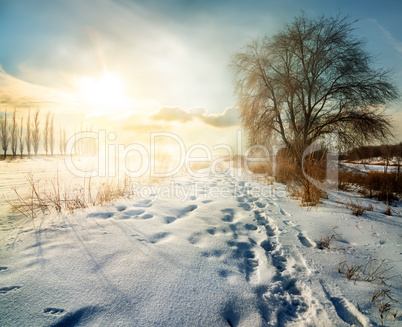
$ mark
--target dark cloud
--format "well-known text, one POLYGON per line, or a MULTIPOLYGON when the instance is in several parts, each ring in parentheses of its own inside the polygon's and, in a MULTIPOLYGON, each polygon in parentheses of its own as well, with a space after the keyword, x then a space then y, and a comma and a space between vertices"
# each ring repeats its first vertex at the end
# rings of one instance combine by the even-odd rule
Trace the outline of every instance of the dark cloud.
POLYGON ((149 117, 151 120, 158 121, 172 122, 173 121, 184 123, 190 121, 197 120, 211 126, 215 127, 222 128, 240 125, 240 122, 238 110, 235 108, 226 108, 223 113, 215 114, 209 114, 206 109, 202 108, 196 108, 188 110, 183 109, 178 107, 163 107, 158 111, 154 114, 149 117))

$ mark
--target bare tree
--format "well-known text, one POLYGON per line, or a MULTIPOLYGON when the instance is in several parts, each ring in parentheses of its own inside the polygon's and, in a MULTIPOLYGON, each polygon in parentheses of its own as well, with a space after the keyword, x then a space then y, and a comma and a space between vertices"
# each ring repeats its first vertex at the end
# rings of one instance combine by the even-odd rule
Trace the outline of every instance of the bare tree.
POLYGON ((31 149, 31 123, 30 114, 30 110, 29 108, 27 123, 26 128, 25 143, 26 141, 27 151, 28 157, 30 157, 31 149))
POLYGON ((387 173, 390 162, 392 160, 393 154, 393 147, 390 145, 382 145, 380 148, 381 152, 381 156, 383 160, 384 158, 384 173, 387 173))
POLYGON ((11 149, 14 159, 16 157, 18 145, 18 135, 19 133, 18 124, 16 120, 16 109, 14 109, 12 120, 12 124, 10 127, 10 131, 11 149))
POLYGON ((45 124, 44 129, 44 147, 46 155, 47 157, 49 146, 49 132, 50 116, 50 112, 49 110, 46 116, 45 124))
POLYGON ((21 117, 20 131, 19 134, 19 142, 20 156, 21 160, 23 157, 24 144, 23 135, 23 117, 21 117))
POLYGON ((53 156, 54 152, 55 139, 54 138, 54 115, 52 115, 51 119, 49 132, 50 136, 49 136, 50 138, 49 143, 51 155, 53 156))
POLYGON ((63 140, 63 135, 61 126, 60 125, 59 132, 60 132, 59 135, 59 150, 61 155, 63 155, 64 146, 63 143, 64 145, 63 140))
POLYGON ((74 129, 74 142, 73 146, 74 154, 77 155, 79 150, 77 138, 76 126, 74 129))
POLYGON ((32 137, 32 143, 35 155, 36 157, 38 152, 40 140, 40 132, 39 125, 40 127, 39 115, 40 111, 39 109, 35 111, 33 124, 32 137))
POLYGON ((67 143, 66 136, 66 130, 64 127, 63 132, 63 144, 62 142, 63 146, 63 151, 65 155, 66 153, 66 147, 67 143))
POLYGON ((4 115, 4 117, 1 117, 0 120, 0 130, 1 142, 4 153, 4 160, 6 159, 7 151, 10 138, 8 134, 7 119, 7 110, 5 110, 4 115))
POLYGON ((302 15, 286 26, 276 35, 251 42, 232 58, 232 65, 235 75, 235 84, 243 123, 248 132, 250 143, 254 144, 273 135, 279 135, 281 141, 300 164, 302 151, 314 141, 334 131, 338 131, 340 144, 346 146, 366 144, 375 140, 384 140, 391 135, 390 124, 384 113, 384 103, 398 99, 398 90, 390 81, 391 71, 373 68, 373 59, 364 48, 364 42, 353 35, 353 23, 348 18, 339 16, 328 18, 323 16, 317 19, 309 19, 302 15))

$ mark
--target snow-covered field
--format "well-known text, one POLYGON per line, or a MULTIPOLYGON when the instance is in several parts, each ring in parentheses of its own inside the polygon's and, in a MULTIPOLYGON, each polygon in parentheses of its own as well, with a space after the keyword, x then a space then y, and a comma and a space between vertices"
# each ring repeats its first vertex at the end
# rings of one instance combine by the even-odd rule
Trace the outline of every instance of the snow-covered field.
MULTIPOLYGON (((374 164, 352 163, 348 163, 344 162, 346 163, 342 163, 342 165, 348 168, 361 171, 363 172, 374 171, 383 172, 385 171, 385 167, 384 165, 374 164)), ((386 169, 387 172, 396 172, 398 168, 395 166, 388 166, 386 169)))
MULTIPOLYGON (((33 219, 23 218, 7 211, 6 204, 1 199, 0 240, 0 326, 350 326, 381 326, 378 299, 385 303, 391 300, 387 296, 371 297, 385 287, 377 281, 363 281, 385 259, 379 270, 371 276, 386 280, 392 299, 391 311, 402 311, 402 243, 402 221, 400 207, 392 207, 393 216, 384 215, 386 206, 373 200, 359 199, 348 193, 331 193, 321 206, 310 209, 300 207, 296 201, 289 198, 283 186, 278 184, 268 186, 238 175, 238 171, 230 170, 225 174, 196 178, 182 176, 164 184, 141 188, 135 185, 138 196, 109 206, 86 209, 70 214, 51 214, 33 219), (345 206, 351 201, 366 206, 372 203, 373 209, 356 218, 345 206), (358 266, 357 281, 347 279, 344 272, 358 266), (316 242, 328 236, 331 240, 329 249, 319 249, 316 242)), ((17 184, 24 188, 24 173, 31 171, 37 176, 46 176, 61 164, 39 160, 16 163, 1 162, 0 192, 8 197, 12 195, 10 187, 17 184)), ((384 322, 385 326, 401 326, 401 314, 395 320, 390 312, 384 322)))

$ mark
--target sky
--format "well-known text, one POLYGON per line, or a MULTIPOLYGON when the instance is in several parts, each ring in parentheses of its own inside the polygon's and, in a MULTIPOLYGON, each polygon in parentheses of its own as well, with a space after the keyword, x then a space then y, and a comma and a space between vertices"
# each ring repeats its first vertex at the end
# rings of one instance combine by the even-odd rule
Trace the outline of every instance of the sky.
MULTIPOLYGON (((24 115, 28 109, 40 109, 44 116, 48 110, 53 112, 59 125, 66 125, 71 131, 82 123, 86 126, 94 126, 116 132, 118 141, 129 142, 148 137, 150 131, 170 131, 187 137, 189 142, 230 143, 234 140, 240 126, 233 84, 233 73, 229 66, 232 56, 253 38, 273 35, 294 18, 303 12, 310 17, 341 14, 357 20, 355 34, 367 41, 367 49, 376 59, 376 65, 393 69, 395 82, 402 93, 402 2, 397 0, 377 1, 364 0, 332 1, 313 0, 217 1, 154 0, 148 1, 118 0, 0 0, 0 110, 17 108, 18 113, 24 115)), ((398 127, 402 121, 402 105, 399 101, 387 109, 396 126, 394 130, 397 141, 402 141, 402 130, 398 127)))

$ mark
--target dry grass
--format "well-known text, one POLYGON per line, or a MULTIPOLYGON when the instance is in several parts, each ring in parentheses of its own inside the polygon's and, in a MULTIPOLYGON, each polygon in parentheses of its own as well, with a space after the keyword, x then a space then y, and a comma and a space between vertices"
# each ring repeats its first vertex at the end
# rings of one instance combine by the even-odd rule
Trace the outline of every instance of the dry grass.
POLYGON ((255 162, 248 163, 248 168, 253 174, 262 175, 267 175, 272 176, 272 172, 273 170, 272 165, 271 163, 267 161, 268 162, 263 162, 253 163, 255 162))
POLYGON ((377 282, 382 285, 387 285, 388 281, 392 279, 401 276, 392 275, 388 275, 389 271, 394 267, 388 267, 385 262, 385 260, 380 260, 371 258, 364 264, 357 265, 351 264, 348 261, 345 253, 345 259, 338 264, 338 272, 345 274, 347 279, 354 280, 356 284, 357 281, 373 282, 377 282))
POLYGON ((317 247, 322 250, 325 249, 330 249, 331 241, 336 239, 341 238, 341 236, 340 234, 336 232, 337 226, 336 226, 331 229, 331 230, 325 237, 321 237, 320 240, 316 240, 317 247))
POLYGON ((373 211, 373 206, 370 204, 366 206, 364 206, 361 202, 357 201, 354 201, 350 199, 348 203, 346 204, 346 208, 350 209, 351 210, 353 215, 358 216, 362 216, 365 211, 373 211))
POLYGON ((392 216, 392 212, 390 207, 388 204, 387 208, 384 213, 385 214, 389 216, 392 216))
MULTIPOLYGON (((260 160, 253 162, 253 158, 249 158, 239 155, 234 155, 232 161, 234 168, 246 168, 246 171, 250 174, 256 175, 265 182, 271 184, 274 178, 277 182, 285 184, 287 186, 291 196, 300 200, 303 206, 314 206, 320 204, 322 199, 327 197, 325 192, 317 187, 306 178, 300 166, 288 152, 282 151, 271 161, 268 157, 265 162, 260 160)), ((318 152, 311 154, 305 158, 303 163, 304 173, 315 180, 322 182, 326 176, 326 152, 318 152)))
POLYGON ((385 260, 379 260, 370 258, 365 264, 354 265, 349 263, 346 256, 345 252, 345 259, 338 264, 338 272, 346 275, 346 278, 354 281, 355 285, 357 281, 370 282, 368 283, 376 282, 378 285, 378 289, 371 297, 371 302, 377 301, 377 307, 380 314, 381 326, 384 326, 384 321, 390 314, 395 320, 398 316, 398 311, 393 311, 392 308, 396 301, 391 296, 391 285, 389 285, 389 280, 396 278, 401 278, 401 275, 389 275, 390 270, 394 268, 386 266, 385 260))
MULTIPOLYGON (((277 159, 277 164, 276 175, 277 181, 286 184, 291 195, 296 198, 300 199, 303 206, 315 206, 321 203, 322 199, 327 197, 326 192, 317 187, 306 178, 301 168, 292 157, 286 154, 282 154, 277 159)), ((325 153, 313 154, 304 159, 303 166, 305 174, 315 180, 321 182, 325 179, 326 173, 325 168, 326 166, 325 153)))
POLYGON ((12 210, 18 212, 26 217, 35 218, 39 212, 45 214, 53 211, 60 212, 64 211, 71 212, 76 210, 93 206, 99 206, 112 204, 117 199, 125 196, 129 197, 131 195, 130 188, 130 181, 127 177, 121 182, 111 179, 107 179, 96 185, 95 186, 91 178, 86 179, 83 185, 78 185, 72 186, 61 183, 58 173, 52 180, 45 180, 35 179, 32 174, 28 174, 26 178, 29 185, 29 196, 23 197, 15 187, 14 189, 17 199, 13 201, 8 201, 12 210))
POLYGON ((390 313, 395 320, 398 316, 398 311, 393 311, 392 308, 393 305, 396 301, 391 297, 390 292, 391 294, 390 288, 388 288, 380 287, 380 284, 378 284, 378 291, 374 292, 371 298, 371 302, 374 302, 377 298, 377 307, 380 314, 381 324, 381 326, 384 326, 384 319, 386 319, 387 318, 390 313))
POLYGON ((356 186, 360 188, 360 192, 367 198, 376 198, 380 201, 382 201, 390 205, 402 195, 402 175, 394 172, 390 172, 384 173, 385 172, 372 171, 365 173, 347 171, 349 172, 339 172, 339 183, 338 185, 340 189, 346 190, 351 187, 356 186))
POLYGON ((345 260, 340 262, 338 265, 338 271, 339 273, 343 273, 345 274, 347 279, 351 280, 354 279, 355 281, 356 282, 359 278, 362 266, 360 265, 354 266, 356 265, 349 265, 345 257, 345 260))

